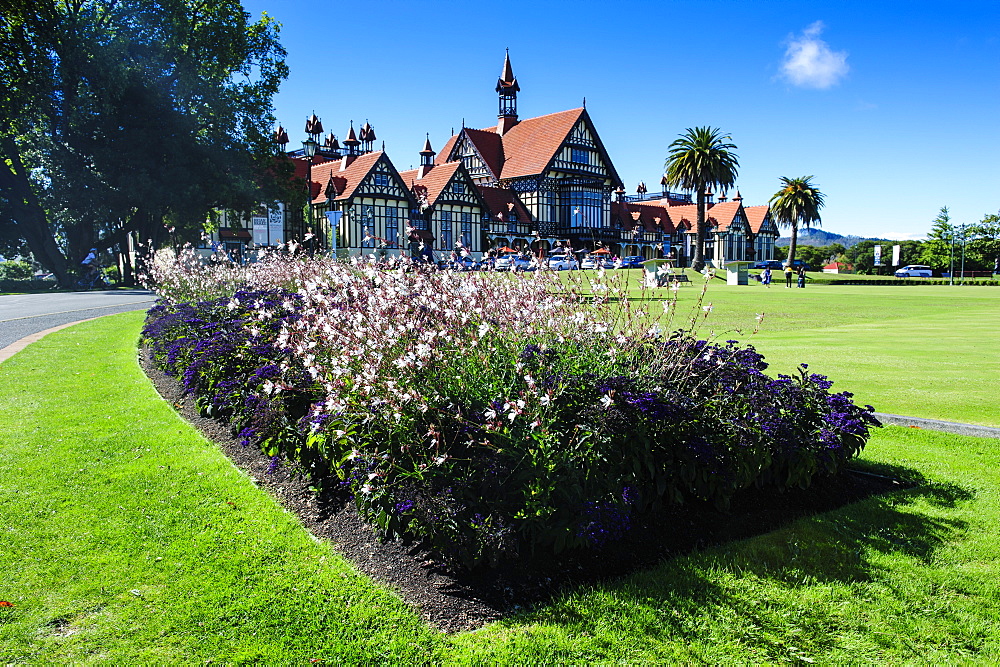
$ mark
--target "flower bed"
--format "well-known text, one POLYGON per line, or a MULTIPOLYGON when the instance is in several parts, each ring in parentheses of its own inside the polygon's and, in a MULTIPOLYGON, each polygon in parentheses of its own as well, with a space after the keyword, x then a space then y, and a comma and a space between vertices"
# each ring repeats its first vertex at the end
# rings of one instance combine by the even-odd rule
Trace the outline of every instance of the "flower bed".
POLYGON ((283 457, 300 463, 319 484, 338 484, 384 532, 419 536, 450 561, 468 566, 572 548, 594 548, 623 536, 636 516, 694 498, 726 505, 735 492, 753 485, 775 489, 805 488, 816 475, 833 474, 862 449, 874 420, 871 407, 857 407, 848 393, 831 393, 829 380, 802 367, 795 376, 768 377, 763 358, 750 347, 701 341, 682 331, 665 336, 646 308, 629 300, 613 278, 598 277, 586 295, 548 274, 517 276, 406 270, 405 265, 348 264, 275 255, 249 267, 201 266, 189 255, 152 264, 152 278, 163 299, 150 313, 143 335, 162 369, 182 379, 203 412, 227 420, 246 446, 260 446, 278 466, 283 457))

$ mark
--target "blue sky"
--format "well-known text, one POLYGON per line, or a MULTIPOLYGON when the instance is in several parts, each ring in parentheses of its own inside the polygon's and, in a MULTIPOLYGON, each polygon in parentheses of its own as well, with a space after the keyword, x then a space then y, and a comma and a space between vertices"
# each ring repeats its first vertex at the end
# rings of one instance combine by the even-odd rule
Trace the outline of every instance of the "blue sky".
POLYGON ((777 190, 779 177, 811 175, 828 198, 821 227, 844 235, 922 238, 941 206, 949 206, 954 224, 971 223, 1000 209, 1000 2, 681 2, 433 2, 326 3, 321 0, 244 0, 244 7, 255 17, 265 10, 282 24, 281 38, 291 72, 275 101, 276 114, 296 146, 304 137, 305 118, 313 112, 342 140, 352 119, 357 127, 369 120, 398 169, 417 163, 426 132, 437 150, 456 128, 495 126, 497 105, 494 89, 507 47, 519 82, 518 111, 525 118, 581 106, 583 99, 629 193, 642 180, 657 188, 670 142, 688 127, 712 125, 731 135, 741 162, 738 184, 746 204, 762 204, 777 190))

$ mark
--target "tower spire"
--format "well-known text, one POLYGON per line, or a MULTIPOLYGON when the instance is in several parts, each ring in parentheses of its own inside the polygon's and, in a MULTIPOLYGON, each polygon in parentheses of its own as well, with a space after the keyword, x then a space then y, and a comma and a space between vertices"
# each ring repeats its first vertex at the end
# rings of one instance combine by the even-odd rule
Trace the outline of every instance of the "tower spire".
POLYGON ((511 66, 508 48, 505 58, 503 69, 495 89, 499 96, 499 103, 497 133, 503 135, 518 123, 516 98, 520 88, 511 66))

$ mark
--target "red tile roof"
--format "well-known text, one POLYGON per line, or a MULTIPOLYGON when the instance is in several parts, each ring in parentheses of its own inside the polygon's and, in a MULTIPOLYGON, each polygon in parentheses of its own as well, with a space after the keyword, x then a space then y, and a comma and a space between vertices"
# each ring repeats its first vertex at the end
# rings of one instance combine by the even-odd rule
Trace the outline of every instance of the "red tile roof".
POLYGON ((311 187, 311 192, 313 204, 322 204, 326 202, 327 196, 325 191, 331 177, 338 194, 333 198, 339 201, 349 199, 383 154, 380 150, 355 157, 348 157, 313 165, 311 187), (346 168, 342 168, 346 163, 346 168))
POLYGON ((640 224, 646 231, 666 233, 674 233, 675 229, 673 218, 666 207, 656 204, 651 204, 644 202, 612 202, 611 207, 612 218, 619 217, 625 230, 633 230, 636 224, 640 224))
POLYGON ((417 179, 420 169, 407 170, 399 174, 408 189, 413 190, 414 185, 421 186, 427 189, 427 204, 433 205, 442 191, 451 180, 453 176, 462 163, 457 161, 433 167, 422 179, 417 179))
MULTIPOLYGON (((679 205, 667 206, 675 225, 683 222, 689 231, 697 232, 697 204, 689 204, 685 205, 679 205)), ((710 211, 706 211, 706 220, 710 229, 713 224, 710 211)), ((659 200, 661 204, 670 202, 668 200, 659 200)))
POLYGON ((744 207, 744 211, 746 215, 751 230, 754 234, 759 233, 769 210, 769 205, 760 205, 756 206, 744 207))
MULTIPOLYGON (((553 159, 575 125, 587 113, 583 107, 523 120, 516 124, 502 136, 496 133, 496 126, 484 129, 462 128, 498 179, 506 179, 541 174, 553 159)), ((447 141, 436 161, 441 164, 452 158, 451 153, 460 135, 455 135, 447 141)), ((613 178, 617 179, 617 175, 609 162, 608 166, 613 178)))
POLYGON ((502 136, 503 151, 505 160, 499 177, 505 179, 531 175, 541 174, 551 161, 559 148, 585 112, 583 107, 546 115, 520 121, 502 136))
POLYGON ((520 223, 528 222, 533 218, 511 189, 476 186, 490 210, 490 218, 494 221, 498 220, 497 214, 502 213, 504 221, 508 212, 513 208, 520 223))
POLYGON ((718 227, 718 231, 727 231, 732 223, 738 212, 742 203, 738 201, 728 201, 726 202, 716 203, 711 206, 707 212, 707 215, 714 219, 718 227))

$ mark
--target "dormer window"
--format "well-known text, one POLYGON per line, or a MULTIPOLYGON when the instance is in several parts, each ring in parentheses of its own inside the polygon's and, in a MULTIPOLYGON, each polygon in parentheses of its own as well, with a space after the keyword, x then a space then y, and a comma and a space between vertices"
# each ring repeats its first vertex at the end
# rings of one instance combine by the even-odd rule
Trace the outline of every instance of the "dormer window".
POLYGON ((452 183, 452 192, 455 194, 465 194, 465 187, 464 183, 458 182, 452 183))
POLYGON ((387 187, 389 184, 389 178, 388 174, 382 173, 374 173, 374 182, 375 186, 382 187, 387 187))
POLYGON ((579 164, 585 164, 589 165, 591 162, 591 153, 589 150, 578 148, 571 148, 571 162, 579 164))

